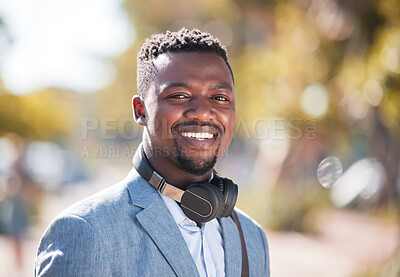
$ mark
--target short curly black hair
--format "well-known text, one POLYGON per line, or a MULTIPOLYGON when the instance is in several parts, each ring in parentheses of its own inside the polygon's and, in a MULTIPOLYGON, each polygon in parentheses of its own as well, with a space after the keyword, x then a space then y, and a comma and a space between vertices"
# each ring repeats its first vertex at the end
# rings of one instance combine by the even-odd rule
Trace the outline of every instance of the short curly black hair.
POLYGON ((137 88, 140 96, 142 97, 147 90, 152 78, 158 73, 154 65, 153 60, 163 53, 172 52, 206 52, 215 53, 222 57, 229 69, 233 77, 233 73, 228 61, 226 47, 221 44, 219 40, 208 33, 196 29, 190 30, 183 28, 176 32, 167 31, 167 33, 155 34, 146 40, 138 54, 137 59, 137 88))

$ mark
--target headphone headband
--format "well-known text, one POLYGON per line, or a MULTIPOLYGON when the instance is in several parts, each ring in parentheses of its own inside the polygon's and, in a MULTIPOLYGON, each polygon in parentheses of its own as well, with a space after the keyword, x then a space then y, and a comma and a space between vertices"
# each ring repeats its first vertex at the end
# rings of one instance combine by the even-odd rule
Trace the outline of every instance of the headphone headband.
POLYGON ((217 179, 219 184, 212 184, 205 182, 197 182, 191 185, 184 191, 174 186, 167 183, 165 179, 152 168, 144 152, 142 144, 140 144, 133 158, 133 165, 142 178, 144 178, 151 185, 162 194, 180 203, 182 209, 186 216, 196 222, 206 222, 214 218, 227 217, 231 215, 237 199, 238 191, 237 185, 227 178, 221 178, 215 175, 213 179, 217 179))
POLYGON ((178 188, 167 183, 164 178, 153 169, 150 164, 144 152, 142 144, 140 144, 133 158, 133 164, 135 168, 140 175, 142 177, 152 185, 155 189, 159 191, 164 195, 175 200, 180 203, 184 191, 178 188))

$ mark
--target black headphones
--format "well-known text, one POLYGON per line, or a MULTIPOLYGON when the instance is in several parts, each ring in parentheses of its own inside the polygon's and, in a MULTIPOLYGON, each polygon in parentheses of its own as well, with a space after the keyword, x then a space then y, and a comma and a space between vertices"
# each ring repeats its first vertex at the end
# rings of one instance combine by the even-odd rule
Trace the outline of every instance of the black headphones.
POLYGON ((162 194, 180 203, 182 210, 187 217, 196 222, 201 223, 209 221, 215 218, 230 217, 235 206, 238 194, 238 187, 230 179, 218 177, 215 172, 211 183, 205 182, 197 182, 189 185, 185 191, 166 183, 165 179, 155 171, 150 164, 143 150, 142 144, 140 144, 133 158, 133 164, 138 173, 162 194))

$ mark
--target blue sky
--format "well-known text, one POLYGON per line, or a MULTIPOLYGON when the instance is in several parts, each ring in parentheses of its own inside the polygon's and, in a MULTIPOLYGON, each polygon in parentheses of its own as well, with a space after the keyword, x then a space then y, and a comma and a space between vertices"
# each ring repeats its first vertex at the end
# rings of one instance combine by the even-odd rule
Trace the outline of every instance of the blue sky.
POLYGON ((0 74, 4 87, 14 94, 24 94, 47 87, 55 87, 73 90, 79 92, 92 92, 102 88, 112 82, 115 74, 114 66, 109 62, 108 58, 119 55, 131 45, 134 39, 134 31, 122 6, 122 0, 0 0, 0 17, 4 24, 0 34, 0 74))

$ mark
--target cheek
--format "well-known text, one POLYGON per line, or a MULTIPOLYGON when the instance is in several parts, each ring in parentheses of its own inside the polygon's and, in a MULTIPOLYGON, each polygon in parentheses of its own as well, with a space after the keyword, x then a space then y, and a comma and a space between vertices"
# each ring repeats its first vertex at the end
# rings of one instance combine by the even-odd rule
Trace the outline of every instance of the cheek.
POLYGON ((167 108, 158 110, 154 120, 157 128, 155 130, 156 133, 163 136, 163 137, 168 138, 171 136, 171 129, 174 124, 179 121, 180 115, 179 111, 170 107, 167 108))
POLYGON ((220 119, 223 120, 225 128, 226 134, 227 135, 232 136, 232 135, 234 131, 235 125, 236 115, 234 111, 231 111, 231 112, 224 114, 224 117, 220 119))
POLYGON ((225 130, 225 134, 223 144, 224 148, 227 148, 229 145, 232 139, 234 132, 235 126, 235 122, 236 116, 234 112, 233 112, 226 114, 223 119, 225 130))

